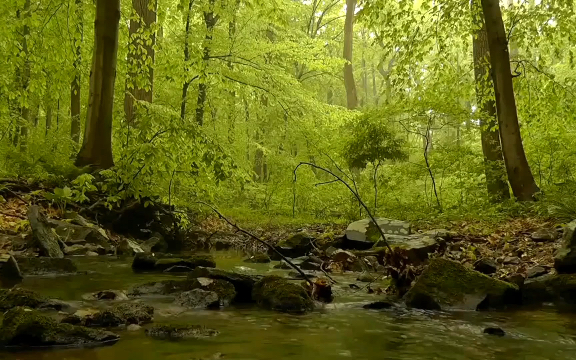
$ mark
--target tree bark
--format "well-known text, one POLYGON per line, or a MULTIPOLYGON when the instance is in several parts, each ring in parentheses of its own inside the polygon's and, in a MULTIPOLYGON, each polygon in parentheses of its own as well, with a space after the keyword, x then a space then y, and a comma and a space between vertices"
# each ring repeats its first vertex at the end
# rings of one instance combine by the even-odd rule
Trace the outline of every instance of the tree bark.
POLYGON ((346 5, 347 5, 345 22, 344 37, 344 49, 343 58, 347 61, 344 67, 344 80, 347 97, 347 108, 351 110, 358 108, 358 102, 356 86, 354 78, 352 62, 353 60, 353 43, 354 31, 353 33, 355 11, 356 5, 356 0, 346 0, 346 5))
MULTIPOLYGON (((192 9, 194 0, 189 0, 189 3, 187 16, 185 34, 184 54, 185 70, 185 75, 188 76, 189 69, 188 68, 188 64, 190 60, 189 40, 191 19, 192 9)), ((187 97, 188 89, 192 81, 191 79, 188 79, 184 82, 182 90, 181 107, 180 117, 182 121, 184 121, 186 112, 187 97)))
MULTIPOLYGON (((477 103, 481 113, 480 128, 481 126, 481 140, 484 160, 487 190, 489 195, 493 201, 500 202, 510 198, 509 186, 506 180, 506 169, 502 153, 499 132, 495 129, 496 125, 496 106, 494 98, 490 91, 491 86, 493 88, 492 78, 490 74, 490 57, 488 39, 485 24, 479 13, 480 9, 477 0, 472 2, 472 10, 474 18, 474 25, 478 28, 473 36, 473 56, 475 75, 477 103)), ((460 134, 460 128, 458 128, 458 135, 460 134)), ((461 138, 458 136, 458 143, 461 138)))
POLYGON ((97 0, 95 26, 94 46, 90 84, 89 104, 87 113, 86 128, 82 146, 77 156, 75 166, 85 166, 90 165, 97 169, 105 169, 114 166, 112 152, 112 130, 114 87, 116 75, 116 70, 120 13, 120 0, 97 0))
POLYGON ((73 64, 75 72, 74 78, 71 83, 70 91, 71 97, 71 103, 70 107, 71 111, 71 138, 77 145, 80 140, 81 126, 80 122, 81 112, 81 65, 82 61, 81 54, 81 46, 83 39, 83 17, 82 0, 76 0, 75 3, 76 8, 75 10, 77 21, 76 30, 74 38, 75 48, 75 53, 76 57, 73 64))
POLYGON ((156 22, 157 0, 132 0, 132 15, 130 19, 128 53, 128 73, 124 103, 125 118, 128 124, 134 124, 136 115, 135 112, 135 101, 144 101, 152 104, 153 96, 153 91, 154 69, 156 35, 153 26, 156 22))
POLYGON ((509 180, 515 197, 520 201, 535 201, 535 194, 539 191, 532 174, 524 150, 521 137, 513 86, 507 40, 501 11, 498 0, 481 0, 487 31, 496 99, 496 105, 502 148, 509 180))
MULTIPOLYGON (((27 148, 27 140, 30 122, 30 99, 29 88, 31 72, 31 67, 29 58, 28 39, 30 35, 30 28, 25 22, 20 31, 21 31, 20 49, 24 57, 22 64, 22 68, 17 70, 17 76, 22 92, 27 99, 20 102, 19 113, 20 117, 19 126, 19 135, 15 136, 15 143, 20 142, 20 150, 24 152, 27 148)), ((30 17, 31 0, 26 0, 23 8, 24 18, 25 19, 30 17)), ((18 20, 22 18, 19 10, 17 16, 18 20)))
POLYGON ((206 70, 210 56, 210 48, 213 35, 213 30, 218 20, 218 16, 214 16, 213 10, 214 4, 214 0, 210 0, 210 12, 204 12, 204 19, 207 33, 206 33, 203 51, 203 69, 201 73, 200 80, 200 85, 199 83, 196 111, 196 122, 201 126, 203 125, 205 108, 205 104, 207 96, 207 87, 206 80, 207 82, 206 70))

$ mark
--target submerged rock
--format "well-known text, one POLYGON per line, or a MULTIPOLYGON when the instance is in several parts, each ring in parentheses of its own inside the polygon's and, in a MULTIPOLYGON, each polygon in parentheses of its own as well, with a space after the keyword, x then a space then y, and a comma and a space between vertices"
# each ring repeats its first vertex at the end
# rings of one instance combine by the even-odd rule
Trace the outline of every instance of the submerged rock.
POLYGON ((484 329, 483 333, 486 334, 496 336, 503 337, 506 335, 505 331, 500 328, 494 327, 489 327, 485 329, 484 329))
POLYGON ((491 278, 476 271, 468 269, 459 263, 444 259, 433 259, 404 298, 408 306, 429 310, 449 309, 480 310, 491 308, 501 308, 511 304, 519 303, 519 296, 518 289, 515 285, 491 278))
POLYGON ((41 275, 64 274, 71 274, 77 272, 77 267, 71 259, 67 258, 32 257, 24 257, 16 256, 15 258, 23 275, 41 275))
POLYGON ((234 286, 236 293, 234 300, 236 302, 252 302, 252 293, 254 285, 259 278, 259 277, 231 272, 213 268, 198 267, 188 275, 188 279, 191 280, 199 278, 204 278, 225 280, 234 286))
POLYGON ((527 279, 522 289, 522 303, 526 305, 538 305, 544 303, 555 303, 560 305, 567 304, 572 306, 576 305, 576 274, 549 274, 531 279, 527 279))
POLYGON ((33 243, 40 249, 40 254, 47 257, 54 258, 63 258, 64 254, 60 247, 58 235, 55 234, 50 227, 46 218, 40 211, 39 207, 35 205, 29 207, 28 212, 28 218, 32 232, 33 243))
POLYGON ((256 254, 244 260, 244 262, 249 263, 270 263, 271 261, 270 257, 266 254, 256 254))
POLYGON ((54 320, 35 311, 22 307, 16 307, 7 312, 4 317, 0 331, 0 342, 1 346, 20 347, 69 346, 90 346, 112 344, 119 340, 119 336, 107 331, 96 330, 64 323, 58 323, 54 320))
POLYGON ((256 301, 258 305, 266 309, 289 313, 305 313, 314 309, 314 304, 307 292, 302 286, 288 282, 287 280, 277 276, 267 276, 258 281, 254 286, 252 297, 256 301))
POLYGON ((221 304, 219 296, 215 292, 198 289, 192 290, 181 293, 177 296, 175 301, 178 305, 183 306, 189 308, 206 309, 210 309, 219 308, 221 304))
POLYGON ((364 309, 377 310, 389 309, 389 308, 393 307, 393 304, 387 301, 378 301, 376 302, 364 305, 363 307, 364 309))
POLYGON ((292 263, 300 268, 300 269, 305 270, 312 270, 316 271, 321 269, 320 268, 322 264, 322 260, 314 256, 305 256, 297 258, 291 260, 292 263))
POLYGON ((372 274, 365 272, 364 272, 357 277, 357 281, 370 283, 376 281, 376 279, 372 274))
MULTIPOLYGON (((343 246, 348 249, 363 250, 367 250, 374 246, 375 242, 381 240, 381 237, 375 228, 376 231, 369 231, 371 220, 369 219, 364 219, 352 223, 347 227, 343 246)), ((385 235, 411 235, 411 226, 409 223, 396 220, 381 218, 377 218, 376 222, 385 235)))
POLYGON ((158 324, 160 325, 155 325, 145 331, 146 335, 153 338, 165 340, 177 340, 212 337, 218 335, 218 331, 198 325, 184 325, 170 324, 164 325, 158 324))
POLYGON ((576 273, 576 219, 570 223, 564 228, 564 233, 562 239, 562 246, 556 253, 554 259, 554 265, 558 273, 565 274, 569 274, 576 273))
MULTIPOLYGON (((294 235, 287 239, 281 241, 276 245, 276 250, 286 257, 294 258, 306 255, 313 249, 313 243, 315 239, 313 235, 307 232, 301 232, 294 235)), ((270 251, 269 254, 273 260, 281 260, 281 258, 275 251, 270 251)))

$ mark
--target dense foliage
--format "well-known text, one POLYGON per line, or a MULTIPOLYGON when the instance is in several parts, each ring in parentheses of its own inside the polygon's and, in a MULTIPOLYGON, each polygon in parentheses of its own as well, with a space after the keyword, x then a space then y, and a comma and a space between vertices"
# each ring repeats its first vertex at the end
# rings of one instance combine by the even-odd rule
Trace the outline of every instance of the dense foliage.
MULTIPOLYGON (((130 1, 122 1, 114 103, 113 148, 115 167, 98 176, 84 175, 72 165, 79 146, 73 137, 71 107, 74 77, 80 76, 82 125, 86 119, 94 38, 95 1, 4 0, 0 5, 0 70, 0 176, 54 181, 60 185, 59 192, 51 195, 56 202, 82 201, 85 191, 109 191, 109 207, 128 197, 158 197, 177 206, 197 209, 196 201, 207 201, 237 214, 350 219, 360 216, 357 202, 347 189, 324 173, 301 167, 295 182, 293 170, 301 162, 311 162, 343 175, 381 216, 422 220, 439 216, 490 216, 527 209, 512 202, 493 204, 487 192, 481 141, 480 105, 476 98, 472 44, 475 27, 469 1, 365 0, 357 4, 354 32, 354 73, 360 106, 355 110, 346 109, 342 54, 346 0, 178 0, 146 1, 150 10, 157 10, 157 22, 130 35, 129 20, 139 21, 130 1), (152 102, 137 99, 135 121, 125 117, 125 93, 137 87, 153 93, 152 102), (147 56, 147 47, 153 47, 155 56, 147 56), (153 68, 153 86, 148 79, 153 68)), ((576 142, 574 44, 576 21, 574 3, 564 0, 549 2, 513 2, 501 4, 509 42, 519 120, 528 161, 540 190, 539 201, 532 209, 543 215, 564 216, 576 215, 576 142)))

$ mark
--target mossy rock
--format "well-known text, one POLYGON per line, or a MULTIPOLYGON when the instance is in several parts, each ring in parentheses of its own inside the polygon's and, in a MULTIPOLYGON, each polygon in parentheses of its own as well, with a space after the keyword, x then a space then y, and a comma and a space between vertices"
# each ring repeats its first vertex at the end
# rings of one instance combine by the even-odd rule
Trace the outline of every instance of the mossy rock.
POLYGON ((139 325, 151 322, 153 318, 154 310, 152 306, 137 302, 131 302, 129 303, 123 303, 116 305, 109 309, 101 311, 91 315, 89 315, 84 319, 82 319, 82 324, 89 327, 116 327, 122 325, 128 325, 135 324, 139 325))
POLYGON ((266 254, 256 254, 244 260, 244 262, 249 263, 270 263, 271 261, 270 257, 266 254))
POLYGON ((520 300, 518 287, 512 284, 497 280, 465 267, 459 263, 444 259, 433 259, 404 298, 408 306, 430 310, 450 309, 473 310, 480 310, 492 308, 502 308, 514 304, 518 304, 520 300))
POLYGON ((170 324, 158 324, 160 325, 155 325, 145 331, 146 335, 155 339, 168 340, 178 340, 202 338, 206 338, 215 336, 219 334, 219 332, 215 330, 206 328, 206 327, 198 325, 170 324))
POLYGON ((39 275, 62 274, 69 274, 76 273, 78 270, 75 264, 71 259, 67 258, 32 257, 24 257, 16 256, 15 258, 23 275, 39 275))
POLYGON ((544 303, 554 303, 560 305, 570 305, 572 308, 576 303, 576 274, 549 274, 533 279, 528 279, 524 284, 522 288, 522 303, 525 305, 538 305, 544 303))
POLYGON ((56 300, 49 299, 33 291, 19 288, 15 288, 7 290, 5 289, 0 290, 0 310, 4 311, 16 307, 26 307, 34 309, 48 309, 61 310, 67 306, 66 303, 56 300))
POLYGON ((258 281, 254 286, 252 298, 256 301, 258 305, 266 309, 283 312, 300 314, 305 313, 314 309, 314 304, 307 292, 302 286, 288 282, 287 280, 277 276, 267 276, 258 281))
POLYGON ((192 282, 187 280, 163 280, 165 281, 151 282, 142 284, 135 286, 128 292, 128 296, 134 297, 152 295, 168 295, 180 292, 192 290, 192 282))
MULTIPOLYGON (((313 248, 313 244, 315 240, 314 236, 308 232, 300 232, 286 239, 281 241, 277 244, 276 249, 279 252, 284 256, 292 258, 303 256, 309 253, 313 248)), ((281 257, 274 251, 269 251, 269 254, 272 260, 281 260, 281 257)))
POLYGON ((164 271, 175 266, 189 268, 191 272, 194 269, 199 266, 212 268, 216 267, 216 263, 211 255, 195 255, 195 256, 184 258, 165 258, 157 260, 154 267, 154 271, 164 271))
POLYGON ((252 302, 252 292, 254 285, 259 278, 259 277, 241 274, 236 273, 213 268, 198 267, 188 275, 188 280, 194 280, 200 278, 206 278, 220 280, 224 280, 232 284, 236 292, 236 295, 233 301, 243 303, 248 302, 252 302))
POLYGON ((216 293, 220 300, 223 305, 227 305, 231 303, 235 298, 237 294, 235 288, 233 284, 225 280, 220 279, 199 278, 191 280, 192 284, 190 285, 192 289, 199 289, 216 293))
POLYGON ((36 311, 22 307, 17 307, 10 310, 5 314, 0 332, 0 345, 7 347, 20 347, 24 348, 37 347, 64 346, 84 346, 107 345, 114 343, 119 340, 119 336, 110 332, 91 329, 84 327, 67 324, 60 324, 51 318, 43 315, 36 311))

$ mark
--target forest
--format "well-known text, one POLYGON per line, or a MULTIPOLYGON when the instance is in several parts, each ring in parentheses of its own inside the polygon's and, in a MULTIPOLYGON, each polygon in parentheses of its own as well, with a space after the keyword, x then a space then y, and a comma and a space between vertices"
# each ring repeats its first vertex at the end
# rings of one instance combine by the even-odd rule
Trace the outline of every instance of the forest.
POLYGON ((576 312, 576 66, 576 5, 570 0, 3 0, 0 4, 0 224, 0 312, 0 352, 23 348, 22 359, 58 359, 62 353, 44 350, 66 348, 71 359, 231 359, 380 358, 383 351, 396 350, 399 359, 455 359, 418 341, 424 338, 460 353, 456 359, 484 359, 503 354, 539 359, 570 359, 575 346, 573 325, 563 326, 576 312), (433 334, 439 325, 452 330, 444 339, 433 334), (505 310, 497 321, 486 310, 505 310), (194 340, 150 344, 148 340, 194 340), (376 339, 376 332, 385 333, 389 340, 376 339))

